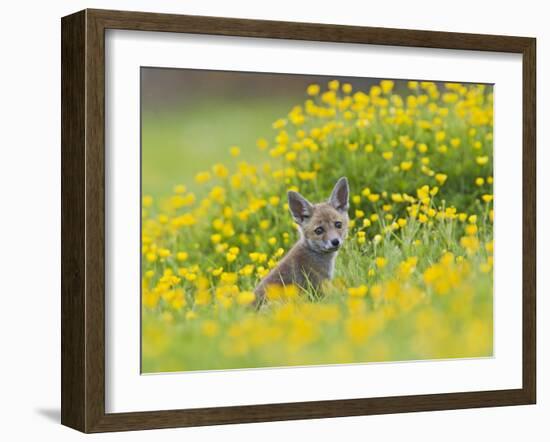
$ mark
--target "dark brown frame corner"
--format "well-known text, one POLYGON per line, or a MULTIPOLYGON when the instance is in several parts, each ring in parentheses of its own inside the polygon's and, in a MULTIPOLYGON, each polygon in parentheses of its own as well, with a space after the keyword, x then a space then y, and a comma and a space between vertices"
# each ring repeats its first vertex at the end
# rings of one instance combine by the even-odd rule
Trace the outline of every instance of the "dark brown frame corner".
POLYGON ((62 366, 62 401, 61 420, 63 424, 84 432, 98 432, 345 416, 527 404, 536 403, 536 307, 535 303, 536 281, 536 95, 536 42, 533 38, 314 24, 98 10, 85 10, 62 18, 62 366), (204 34, 312 41, 322 41, 431 48, 504 52, 522 54, 523 62, 523 385, 520 389, 293 403, 109 414, 105 412, 105 306, 104 302, 105 198, 105 106, 105 29, 116 29, 204 34))

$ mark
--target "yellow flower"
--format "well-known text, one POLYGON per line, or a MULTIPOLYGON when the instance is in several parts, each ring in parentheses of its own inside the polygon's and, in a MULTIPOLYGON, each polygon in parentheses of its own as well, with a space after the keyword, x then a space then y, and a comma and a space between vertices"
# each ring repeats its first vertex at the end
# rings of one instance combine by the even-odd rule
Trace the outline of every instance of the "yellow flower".
POLYGON ((263 278, 264 277, 269 273, 269 269, 266 268, 262 266, 258 266, 256 272, 259 278, 263 278))
POLYGON ((227 168, 222 164, 218 164, 220 163, 213 165, 212 168, 213 172, 216 176, 221 178, 225 178, 228 176, 229 172, 227 168))
POLYGON ((411 161, 404 161, 400 163, 400 166, 401 170, 406 171, 410 170, 412 168, 413 162, 411 161))
POLYGON ((379 200, 380 196, 379 194, 369 194, 368 197, 369 201, 373 202, 377 202, 379 200))
POLYGON ((386 151, 382 153, 382 157, 387 160, 391 160, 393 157, 393 152, 391 151, 386 151))
POLYGON ((266 298, 271 301, 285 301, 292 300, 297 298, 299 294, 299 290, 297 286, 293 285, 287 285, 285 286, 277 284, 273 284, 266 287, 266 298))
POLYGON ((488 163, 489 159, 489 157, 487 156, 479 156, 477 157, 476 158, 476 163, 479 165, 484 165, 488 163))
POLYGON ((287 123, 287 121, 286 120, 281 118, 275 121, 272 126, 275 129, 280 129, 284 127, 287 123))
POLYGON ((229 151, 231 156, 236 157, 240 155, 240 148, 237 146, 232 146, 229 151))
POLYGON ((338 80, 332 80, 328 82, 328 88, 332 91, 337 91, 339 88, 340 84, 338 80))
POLYGON ((267 149, 267 148, 269 145, 268 141, 264 138, 259 138, 256 142, 258 149, 263 150, 267 149))
POLYGON ((185 279, 187 279, 189 281, 193 281, 197 279, 197 275, 193 273, 188 273, 185 275, 185 279))
POLYGON ((391 92, 394 86, 394 82, 391 80, 382 80, 380 83, 383 93, 387 94, 387 93, 391 92))
POLYGON ((184 293, 182 289, 174 290, 165 292, 162 296, 164 300, 169 304, 169 306, 175 310, 179 310, 185 306, 186 302, 184 293))
POLYGON ((417 196, 423 203, 427 203, 426 202, 422 200, 428 200, 429 203, 430 191, 430 189, 428 185, 425 185, 421 187, 417 189, 417 196))
POLYGON ((142 199, 142 203, 143 207, 151 207, 153 203, 153 197, 148 195, 144 195, 142 199))
POLYGON ((493 195, 489 194, 485 194, 481 197, 484 202, 488 203, 492 201, 493 199, 493 195))
POLYGON ((250 291, 246 291, 244 292, 240 292, 237 296, 237 303, 240 305, 248 305, 252 304, 255 300, 255 298, 256 298, 254 293, 250 291))
POLYGON ((353 88, 351 84, 347 83, 344 83, 342 86, 342 90, 345 94, 349 94, 351 93, 353 88))
POLYGON ((476 234, 478 230, 476 225, 474 224, 470 224, 466 226, 465 231, 467 235, 474 235, 476 234))
POLYGON ((212 273, 213 276, 219 276, 221 275, 223 271, 223 267, 219 267, 219 268, 212 269, 211 273, 212 273))
POLYGON ((267 255, 263 253, 253 252, 251 252, 250 254, 249 252, 249 256, 253 263, 254 262, 262 263, 265 262, 267 259, 267 255))
POLYGON ((185 252, 179 252, 176 254, 176 258, 179 260, 177 261, 186 261, 189 257, 189 253, 185 252))
POLYGON ((365 285, 361 285, 357 287, 351 287, 347 289, 349 297, 358 297, 360 298, 365 297, 368 291, 368 287, 365 285))
POLYGON ((245 276, 249 276, 253 274, 254 270, 254 265, 250 264, 248 264, 239 270, 239 275, 245 276))
POLYGON ((235 233, 235 232, 231 223, 228 223, 224 225, 222 230, 222 234, 227 237, 232 237, 235 233))
POLYGON ((199 291, 195 294, 195 304, 201 306, 205 306, 210 304, 212 299, 212 298, 211 294, 207 291, 203 290, 199 291))
POLYGON ((480 177, 478 177, 475 179, 475 183, 477 186, 481 186, 483 185, 485 181, 484 178, 480 177))
POLYGON ((465 236, 460 239, 460 244, 466 249, 469 254, 472 254, 476 252, 479 248, 479 240, 474 236, 465 236))
POLYGON ((404 201, 403 195, 398 193, 392 193, 391 198, 393 202, 399 203, 404 201))
POLYGON ((447 179, 447 175, 442 173, 437 173, 435 176, 436 181, 441 185, 443 185, 447 179))
POLYGON ((307 88, 307 94, 311 96, 315 96, 319 94, 320 90, 320 86, 317 84, 310 84, 307 88))
POLYGON ((451 146, 454 148, 458 148, 460 146, 461 140, 458 138, 452 138, 450 141, 451 146))
POLYGON ((318 174, 314 171, 309 172, 307 171, 301 171, 299 172, 298 173, 298 178, 303 181, 312 181, 316 179, 317 175, 318 174))
POLYGON ((211 179, 211 176, 209 172, 205 171, 206 172, 200 172, 195 175, 195 181, 199 184, 203 184, 207 182, 211 179))
POLYGON ((375 263, 378 268, 380 268, 380 269, 385 267, 387 263, 387 259, 383 257, 378 257, 375 259, 375 263))
POLYGON ((292 152, 288 152, 285 156, 285 159, 290 162, 295 161, 297 158, 297 153, 293 151, 292 152))
POLYGON ((220 276, 221 281, 227 285, 235 284, 239 276, 235 273, 229 272, 222 272, 220 276))

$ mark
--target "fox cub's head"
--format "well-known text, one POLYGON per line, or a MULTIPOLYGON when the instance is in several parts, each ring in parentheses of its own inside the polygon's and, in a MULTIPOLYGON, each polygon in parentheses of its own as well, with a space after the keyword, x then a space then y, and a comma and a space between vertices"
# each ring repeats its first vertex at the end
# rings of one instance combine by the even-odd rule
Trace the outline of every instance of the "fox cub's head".
POLYGON ((348 226, 349 190, 348 182, 346 177, 342 177, 337 182, 328 201, 316 204, 312 204, 299 193, 292 191, 288 192, 289 209, 294 219, 299 226, 301 234, 310 249, 319 253, 329 253, 337 251, 342 245, 347 233, 348 226))

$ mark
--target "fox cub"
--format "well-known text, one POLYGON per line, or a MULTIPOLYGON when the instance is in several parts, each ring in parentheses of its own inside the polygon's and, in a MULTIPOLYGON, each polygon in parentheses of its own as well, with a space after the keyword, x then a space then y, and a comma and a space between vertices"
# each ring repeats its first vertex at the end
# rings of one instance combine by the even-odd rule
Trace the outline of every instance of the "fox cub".
POLYGON ((347 234, 348 227, 349 191, 348 179, 342 176, 337 182, 327 202, 312 204, 297 192, 288 191, 288 201, 289 209, 294 220, 299 226, 300 238, 279 263, 258 285, 255 290, 257 303, 261 304, 265 301, 266 288, 271 285, 295 285, 302 288, 312 287, 317 290, 321 285, 323 281, 332 279, 334 271, 335 259, 347 234))

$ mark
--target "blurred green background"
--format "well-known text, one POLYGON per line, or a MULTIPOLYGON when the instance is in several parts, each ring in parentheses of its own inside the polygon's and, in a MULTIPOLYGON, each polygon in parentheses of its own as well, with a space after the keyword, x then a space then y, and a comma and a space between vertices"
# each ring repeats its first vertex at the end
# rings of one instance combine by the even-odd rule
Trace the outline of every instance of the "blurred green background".
MULTIPOLYGON (((256 146, 256 140, 261 137, 269 138, 272 134, 271 124, 278 118, 284 117, 294 105, 302 103, 306 98, 305 88, 312 83, 326 84, 332 77, 320 76, 216 71, 143 67, 141 71, 142 143, 142 193, 155 197, 169 194, 175 184, 185 184, 192 190, 194 186, 193 177, 197 172, 208 169, 216 162, 220 161, 227 165, 242 159, 254 163, 260 153, 256 146), (238 146, 241 150, 240 158, 234 159, 229 154, 230 146, 238 146)), ((343 81, 349 82, 357 89, 367 90, 373 84, 377 83, 379 79, 367 79, 338 77, 343 81)))

